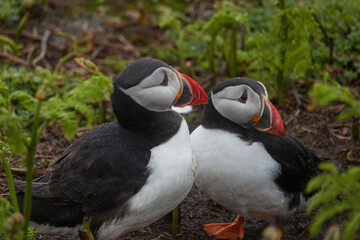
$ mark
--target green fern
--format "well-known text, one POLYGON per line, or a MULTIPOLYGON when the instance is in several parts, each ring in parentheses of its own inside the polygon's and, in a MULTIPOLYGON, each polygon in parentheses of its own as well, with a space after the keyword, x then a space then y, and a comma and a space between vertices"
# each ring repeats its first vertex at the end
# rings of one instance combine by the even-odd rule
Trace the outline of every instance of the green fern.
POLYGON ((312 236, 319 234, 324 223, 340 213, 347 214, 348 218, 344 223, 344 229, 342 233, 342 239, 347 240, 354 239, 356 233, 360 228, 360 167, 350 167, 348 171, 341 173, 339 173, 335 165, 331 163, 328 162, 319 164, 319 168, 324 171, 324 173, 313 178, 308 184, 306 188, 306 192, 310 193, 315 191, 319 191, 313 198, 307 208, 307 212, 309 213, 315 210, 316 212, 315 216, 309 230, 312 236))
MULTIPOLYGON (((11 205, 7 199, 0 197, 0 237, 3 236, 5 240, 20 239, 22 239, 24 234, 22 230, 24 225, 24 217, 19 213, 13 213, 11 205)), ((32 228, 28 228, 27 240, 32 240, 36 239, 37 234, 36 231, 32 228)))
MULTIPOLYGON (((21 82, 19 76, 14 76, 18 71, 10 72, 10 76, 0 76, 0 127, 1 131, 0 140, 5 142, 6 148, 2 147, 0 150, 1 161, 6 170, 9 183, 9 188, 11 187, 12 201, 15 190, 10 185, 12 181, 11 172, 8 167, 12 154, 25 154, 25 162, 27 166, 26 175, 26 187, 24 209, 24 222, 23 231, 20 231, 29 238, 35 236, 33 231, 28 227, 31 210, 31 182, 33 178, 33 162, 36 146, 40 136, 45 127, 52 124, 56 121, 60 124, 66 137, 73 138, 80 122, 76 118, 78 113, 83 114, 88 120, 88 126, 91 126, 93 119, 92 109, 86 104, 108 101, 112 90, 112 81, 97 71, 93 73, 97 74, 86 80, 79 83, 72 89, 66 93, 57 90, 54 82, 58 75, 54 74, 47 70, 38 69, 34 71, 29 71, 35 75, 28 81, 21 82), (37 74, 40 74, 40 78, 37 82, 37 74), (19 81, 12 81, 9 79, 14 79, 19 81), (31 131, 27 128, 31 125, 31 131)), ((87 63, 97 70, 97 66, 87 60, 87 63)), ((11 216, 8 221, 17 221, 17 217, 11 216)), ((12 228, 9 230, 13 233, 18 231, 12 228)), ((13 224, 8 224, 5 226, 13 226, 13 224)))
POLYGON ((292 6, 284 10, 279 10, 274 13, 272 24, 270 30, 248 38, 247 42, 247 46, 250 50, 247 57, 250 64, 248 68, 248 73, 252 78, 260 80, 269 88, 271 96, 275 94, 279 97, 280 103, 283 98, 284 92, 282 84, 278 79, 283 79, 288 82, 293 83, 302 78, 306 77, 312 65, 311 50, 311 40, 317 34, 319 30, 313 20, 311 11, 306 8, 296 6, 292 6), (287 24, 284 25, 284 18, 287 24))
POLYGON ((360 117, 360 100, 355 98, 355 97, 351 92, 349 88, 342 86, 334 81, 333 84, 323 83, 317 82, 319 83, 314 84, 313 89, 309 93, 309 95, 312 99, 315 105, 320 106, 325 106, 333 102, 341 102, 346 104, 347 108, 341 113, 336 117, 339 121, 348 119, 352 117, 360 117))

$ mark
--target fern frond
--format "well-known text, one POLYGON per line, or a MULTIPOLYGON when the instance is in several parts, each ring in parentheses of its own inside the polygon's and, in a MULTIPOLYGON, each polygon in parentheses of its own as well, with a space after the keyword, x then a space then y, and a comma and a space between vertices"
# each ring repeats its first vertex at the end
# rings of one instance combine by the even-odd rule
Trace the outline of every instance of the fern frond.
POLYGON ((313 236, 317 234, 321 231, 322 227, 325 222, 333 217, 337 214, 349 209, 349 206, 348 206, 342 202, 343 203, 333 203, 329 205, 326 207, 320 209, 315 216, 309 230, 311 236, 313 236))
POLYGON ((13 91, 9 96, 9 100, 12 101, 18 101, 18 103, 26 109, 32 112, 34 112, 36 100, 34 97, 23 91, 13 91))
POLYGON ((355 212, 353 211, 351 215, 350 213, 349 219, 348 221, 344 223, 343 239, 345 240, 348 239, 355 239, 355 235, 356 233, 360 228, 360 213, 359 211, 355 212))
POLYGON ((321 191, 315 195, 314 195, 306 209, 306 212, 309 213, 315 208, 320 205, 327 204, 328 204, 335 200, 337 196, 337 192, 333 191, 329 191, 323 190, 325 191, 321 191))
POLYGON ((307 185, 305 191, 306 193, 310 193, 317 190, 321 189, 321 188, 326 180, 328 179, 328 176, 326 175, 318 175, 310 180, 307 185))
POLYGON ((67 108, 73 109, 85 116, 85 117, 87 120, 87 127, 90 128, 94 120, 94 112, 90 105, 77 101, 68 101, 64 103, 64 107, 67 108))

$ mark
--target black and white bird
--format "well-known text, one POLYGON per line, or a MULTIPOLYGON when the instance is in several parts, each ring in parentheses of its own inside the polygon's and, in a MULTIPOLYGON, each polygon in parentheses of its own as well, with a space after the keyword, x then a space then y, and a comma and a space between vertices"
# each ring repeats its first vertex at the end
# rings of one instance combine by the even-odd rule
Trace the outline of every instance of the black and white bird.
MULTIPOLYGON (((40 233, 57 234, 77 234, 84 217, 88 219, 91 231, 97 239, 116 239, 128 232, 147 226, 172 210, 185 198, 193 185, 195 168, 188 127, 182 116, 171 109, 172 105, 179 106, 207 103, 206 94, 195 81, 161 61, 154 59, 142 59, 129 65, 114 81, 114 91, 111 97, 112 105, 117 121, 101 125, 87 133, 65 150, 51 172, 33 182, 33 198, 31 223, 40 233)), ((24 195, 24 183, 17 183, 19 205, 22 206, 24 195)))
POLYGON ((233 223, 227 224, 208 224, 204 226, 204 230, 215 238, 228 239, 242 239, 244 235, 243 223, 244 217, 258 218, 278 223, 282 234, 284 230, 284 225, 295 212, 301 210, 306 204, 308 196, 303 192, 308 181, 314 176, 318 174, 318 162, 323 161, 284 130, 283 122, 276 108, 269 102, 267 91, 262 83, 246 78, 232 78, 215 86, 208 95, 209 102, 204 109, 202 124, 192 132, 191 139, 197 166, 195 181, 196 186, 210 198, 239 215, 233 223))

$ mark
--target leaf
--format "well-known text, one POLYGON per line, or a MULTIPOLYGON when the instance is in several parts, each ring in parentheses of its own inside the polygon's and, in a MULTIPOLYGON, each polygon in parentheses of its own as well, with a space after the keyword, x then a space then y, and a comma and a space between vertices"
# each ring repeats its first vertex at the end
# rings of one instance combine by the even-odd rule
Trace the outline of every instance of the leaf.
POLYGON ((347 206, 343 203, 336 203, 329 205, 325 208, 323 208, 317 212, 317 213, 314 218, 309 230, 311 236, 313 236, 319 233, 320 233, 322 227, 325 222, 335 216, 335 215, 348 209, 349 207, 347 206))
POLYGON ((338 174, 338 170, 335 165, 334 163, 328 162, 321 162, 319 165, 319 169, 325 171, 332 173, 333 175, 337 175, 338 174))
POLYGON ((328 175, 322 174, 323 175, 319 175, 311 179, 308 183, 305 190, 306 193, 310 193, 321 188, 322 186, 329 177, 328 175))
POLYGON ((13 91, 9 96, 10 101, 18 101, 18 103, 26 109, 33 113, 34 113, 35 109, 36 99, 27 93, 23 91, 13 91))
POLYGON ((65 108, 71 108, 82 114, 86 117, 87 121, 87 127, 90 128, 94 120, 94 113, 91 107, 87 104, 80 102, 76 101, 73 101, 69 102, 65 102, 64 104, 65 108))
POLYGON ((0 107, 0 129, 5 131, 6 135, 6 140, 9 146, 14 153, 18 153, 19 154, 24 153, 26 152, 26 148, 25 143, 28 140, 29 136, 28 132, 24 131, 24 127, 28 124, 24 121, 24 119, 11 112, 10 112, 5 108, 0 107))
POLYGON ((64 117, 59 117, 58 121, 60 124, 64 133, 65 137, 68 139, 72 139, 75 135, 78 128, 78 120, 72 118, 68 116, 62 116, 64 117))
POLYGON ((316 207, 319 205, 324 204, 328 204, 335 200, 338 194, 336 191, 328 190, 324 190, 322 191, 321 191, 312 197, 312 198, 306 209, 306 212, 309 213, 316 207))
POLYGON ((355 239, 355 235, 356 233, 360 228, 360 212, 352 212, 349 217, 349 221, 348 221, 344 224, 344 228, 343 235, 342 239, 346 240, 349 239, 355 239))

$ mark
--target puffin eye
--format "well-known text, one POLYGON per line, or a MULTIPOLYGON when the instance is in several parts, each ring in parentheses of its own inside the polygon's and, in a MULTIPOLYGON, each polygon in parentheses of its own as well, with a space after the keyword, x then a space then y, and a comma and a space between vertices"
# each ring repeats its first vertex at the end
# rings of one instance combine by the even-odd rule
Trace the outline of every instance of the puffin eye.
POLYGON ((165 73, 164 76, 163 80, 160 84, 160 85, 167 86, 168 84, 168 80, 169 82, 168 77, 165 73))
POLYGON ((247 92, 246 89, 238 100, 242 103, 246 103, 246 102, 248 98, 247 92))

